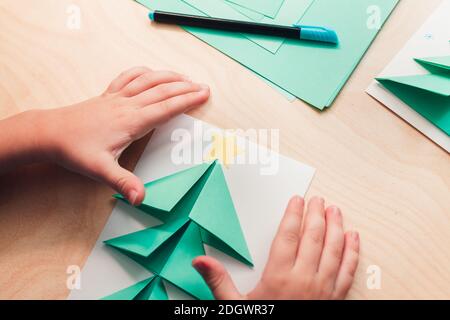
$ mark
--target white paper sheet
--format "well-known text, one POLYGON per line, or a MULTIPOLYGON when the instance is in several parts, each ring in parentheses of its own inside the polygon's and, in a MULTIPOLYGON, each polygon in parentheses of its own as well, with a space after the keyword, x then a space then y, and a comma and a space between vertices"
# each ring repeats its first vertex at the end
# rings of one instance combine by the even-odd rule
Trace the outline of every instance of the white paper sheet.
MULTIPOLYGON (((413 60, 416 58, 442 56, 446 56, 450 55, 450 0, 445 0, 441 4, 414 36, 410 39, 406 45, 383 71, 378 77, 397 76, 402 76, 428 73, 428 71, 413 60)), ((450 137, 390 92, 377 82, 373 81, 366 92, 389 108, 420 131, 426 136, 450 153, 450 137)))
MULTIPOLYGON (((255 265, 252 269, 212 248, 205 246, 206 252, 222 261, 230 272, 240 290, 246 292, 253 288, 259 280, 268 257, 269 249, 289 199, 294 194, 304 196, 314 176, 315 169, 248 142, 243 136, 236 139, 238 147, 238 159, 245 160, 245 164, 232 163, 224 164, 223 169, 233 201, 235 205, 247 243, 255 265)), ((117 203, 81 274, 81 288, 73 290, 68 299, 98 299, 125 288, 141 280, 148 278, 151 274, 135 262, 103 244, 104 240, 143 229, 158 223, 156 219, 122 203, 117 203)), ((185 144, 200 150, 203 155, 207 154, 211 144, 209 137, 212 133, 221 131, 205 123, 188 116, 181 116, 156 131, 141 158, 135 172, 145 183, 196 165, 191 163, 175 165, 173 159, 180 149, 180 136, 185 144)), ((165 283, 169 295, 171 299, 189 298, 186 294, 165 283)), ((202 163, 201 154, 195 162, 202 163)))

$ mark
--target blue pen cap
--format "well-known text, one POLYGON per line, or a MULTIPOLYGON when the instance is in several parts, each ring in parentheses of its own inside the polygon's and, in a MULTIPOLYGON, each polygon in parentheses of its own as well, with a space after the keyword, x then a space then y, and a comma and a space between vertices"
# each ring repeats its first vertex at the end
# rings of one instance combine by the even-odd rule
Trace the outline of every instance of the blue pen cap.
POLYGON ((301 29, 300 38, 304 40, 318 41, 332 43, 336 44, 339 42, 337 34, 334 30, 328 28, 315 26, 297 25, 293 25, 301 29))

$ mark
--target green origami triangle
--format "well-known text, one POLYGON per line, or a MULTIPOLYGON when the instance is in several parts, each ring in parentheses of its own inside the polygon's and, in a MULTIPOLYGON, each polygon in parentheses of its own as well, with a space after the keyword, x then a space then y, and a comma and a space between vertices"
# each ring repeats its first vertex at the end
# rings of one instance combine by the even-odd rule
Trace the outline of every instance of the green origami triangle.
POLYGON ((194 222, 190 222, 173 251, 170 255, 163 269, 160 274, 161 277, 198 299, 205 300, 209 300, 213 299, 213 295, 200 274, 196 271, 192 265, 192 262, 196 257, 205 255, 205 253, 201 237, 199 228, 194 222))
POLYGON ((203 300, 211 300, 213 297, 208 287, 201 276, 192 266, 192 260, 201 255, 205 255, 199 228, 195 223, 191 221, 185 225, 179 230, 167 241, 158 248, 148 257, 143 257, 121 249, 118 250, 151 272, 159 276, 195 298, 203 300))
POLYGON ((174 251, 187 228, 190 223, 187 223, 174 234, 169 240, 165 242, 160 246, 150 255, 146 257, 141 256, 131 252, 118 248, 117 249, 121 252, 129 257, 133 260, 141 265, 149 271, 155 274, 161 274, 170 256, 174 251))
POLYGON ((216 238, 220 240, 226 245, 232 249, 250 265, 252 265, 252 259, 249 252, 235 209, 222 169, 220 165, 215 165, 209 177, 192 210, 189 217, 205 230, 212 234, 216 238))
POLYGON ((164 286, 163 282, 160 277, 156 276, 155 276, 153 280, 150 284, 150 285, 145 288, 138 294, 134 300, 168 300, 168 296, 164 286))
POLYGON ((439 57, 418 58, 414 59, 416 61, 426 68, 430 66, 434 68, 430 69, 428 69, 432 72, 446 72, 450 71, 450 56, 441 56, 439 57))
MULTIPOLYGON (((213 167, 213 164, 208 164, 195 167, 170 176, 175 178, 176 183, 180 182, 182 177, 186 177, 186 181, 180 183, 185 186, 192 185, 189 190, 178 199, 176 204, 170 214, 165 214, 164 224, 121 236, 105 241, 107 245, 145 257, 149 255, 172 236, 176 232, 188 222, 189 218, 189 214, 205 184, 213 167), (204 173, 191 185, 192 179, 197 176, 200 171, 204 173)), ((170 192, 170 188, 163 184, 159 184, 160 188, 164 188, 165 190, 170 192)), ((155 211, 145 211, 153 215, 155 211)))
POLYGON ((450 135, 450 73, 446 73, 450 68, 450 57, 436 57, 434 58, 415 59, 419 62, 434 67, 430 71, 435 73, 423 75, 416 75, 400 77, 390 77, 376 78, 380 83, 406 104, 448 135, 450 135))
POLYGON ((153 276, 147 279, 146 279, 106 297, 102 298, 102 300, 167 300, 168 298, 166 291, 161 280, 158 276, 153 276))
POLYGON ((108 240, 104 242, 107 245, 146 257, 156 250, 160 246, 174 235, 174 233, 184 225, 188 221, 180 219, 174 223, 168 223, 160 225, 156 227, 146 229, 108 240))
POLYGON ((428 74, 424 75, 420 75, 404 76, 381 78, 376 79, 381 82, 385 82, 388 81, 402 85, 409 86, 421 90, 427 91, 430 93, 446 97, 450 97, 450 77, 440 74, 428 74))
MULTIPOLYGON (((166 203, 159 201, 157 211, 147 209, 157 203, 153 201, 150 206, 148 201, 144 212, 151 214, 159 215, 162 208, 173 207, 170 211, 166 212, 163 224, 125 235, 105 241, 107 245, 115 248, 158 276, 198 299, 212 299, 212 295, 208 287, 202 278, 192 266, 192 260, 201 255, 205 254, 203 243, 208 244, 247 264, 252 265, 251 259, 221 166, 216 161, 210 164, 204 164, 178 173, 146 185, 151 187, 154 194, 162 194, 160 187, 170 193, 170 184, 166 183, 170 180, 181 184, 183 188, 177 188, 177 197, 166 197, 166 203), (154 183, 162 180, 164 183, 154 183)), ((145 297, 149 295, 146 290, 151 290, 147 288, 140 293, 145 297)), ((134 291, 140 288, 137 283, 134 291)))
POLYGON ((252 261, 250 261, 237 252, 232 248, 225 243, 223 241, 204 229, 200 228, 201 235, 203 243, 208 245, 216 249, 237 260, 252 267, 253 265, 252 261))
MULTIPOLYGON (((159 209, 167 212, 171 211, 180 200, 203 175, 210 166, 211 165, 206 163, 159 179, 145 184, 146 194, 142 204, 139 208, 144 211, 150 210, 151 214, 153 209, 159 209)), ((115 195, 116 198, 124 200, 123 195, 115 195)))

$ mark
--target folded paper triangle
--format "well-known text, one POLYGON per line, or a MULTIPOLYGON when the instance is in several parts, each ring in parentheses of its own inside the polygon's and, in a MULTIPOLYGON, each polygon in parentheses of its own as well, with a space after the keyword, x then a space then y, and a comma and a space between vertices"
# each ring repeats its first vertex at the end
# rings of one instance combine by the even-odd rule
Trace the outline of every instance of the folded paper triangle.
POLYGON ((388 81, 402 85, 411 87, 419 90, 423 90, 429 93, 434 94, 445 97, 450 97, 450 78, 440 74, 429 74, 425 75, 418 75, 406 76, 383 78, 379 78, 378 81, 383 82, 388 81))
POLYGON ((447 134, 450 135, 450 57, 433 57, 429 58, 416 59, 416 61, 428 69, 431 73, 423 75, 415 75, 388 77, 376 78, 380 83, 405 103, 428 120, 447 134))
MULTIPOLYGON (((206 284, 191 265, 193 258, 205 254, 203 243, 208 244, 242 262, 252 266, 252 261, 228 187, 220 164, 216 161, 210 164, 203 164, 146 184, 146 197, 143 204, 139 208, 149 214, 163 217, 163 224, 105 241, 107 245, 115 248, 158 276, 198 299, 213 299, 212 295, 206 284)), ((116 197, 125 201, 121 196, 116 197)))
POLYGON ((435 71, 440 72, 445 72, 450 71, 450 56, 441 56, 437 57, 419 58, 417 58, 414 60, 421 64, 425 67, 432 67, 436 68, 435 71))
POLYGON ((152 277, 137 283, 129 287, 119 291, 109 296, 103 298, 102 300, 169 300, 165 289, 160 277, 156 276, 152 276, 152 277))
MULTIPOLYGON (((142 204, 139 208, 145 211, 146 209, 150 208, 150 210, 155 209, 166 211, 171 211, 180 200, 192 187, 206 171, 209 167, 208 163, 197 166, 145 184, 146 192, 145 198, 142 204)), ((115 195, 115 197, 123 200, 124 199, 122 195, 115 195)))

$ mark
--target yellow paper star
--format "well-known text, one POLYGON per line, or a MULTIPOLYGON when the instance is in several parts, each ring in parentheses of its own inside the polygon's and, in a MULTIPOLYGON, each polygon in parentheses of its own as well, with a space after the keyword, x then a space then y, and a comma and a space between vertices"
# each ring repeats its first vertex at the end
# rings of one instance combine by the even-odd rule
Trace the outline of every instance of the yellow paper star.
POLYGON ((215 133, 212 138, 213 141, 209 152, 206 156, 206 161, 212 161, 218 159, 227 169, 231 163, 234 163, 234 159, 239 155, 243 153, 243 150, 238 147, 237 142, 236 136, 232 135, 227 135, 223 134, 215 133))

